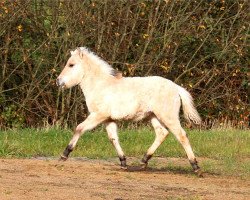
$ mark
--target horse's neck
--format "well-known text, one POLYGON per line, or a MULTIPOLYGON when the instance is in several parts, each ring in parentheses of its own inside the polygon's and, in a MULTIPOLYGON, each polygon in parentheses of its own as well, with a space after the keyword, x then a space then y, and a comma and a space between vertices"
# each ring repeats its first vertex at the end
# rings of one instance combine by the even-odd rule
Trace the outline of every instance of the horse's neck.
POLYGON ((80 85, 83 92, 85 96, 86 97, 90 95, 94 92, 97 92, 96 89, 103 88, 107 87, 105 85, 109 80, 113 78, 113 77, 104 70, 100 69, 100 63, 96 63, 96 61, 92 59, 87 59, 84 61, 88 64, 86 65, 85 66, 85 74, 83 79, 80 85))
POLYGON ((80 86, 86 98, 96 92, 101 88, 105 88, 106 86, 104 85, 108 84, 109 80, 113 77, 107 74, 95 74, 87 73, 84 77, 81 83, 80 82, 80 86))

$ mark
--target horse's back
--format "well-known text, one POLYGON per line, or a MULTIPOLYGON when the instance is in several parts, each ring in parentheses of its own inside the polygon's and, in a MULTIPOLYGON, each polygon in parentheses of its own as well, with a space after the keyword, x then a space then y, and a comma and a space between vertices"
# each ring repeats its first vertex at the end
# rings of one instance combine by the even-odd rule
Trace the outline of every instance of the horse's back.
POLYGON ((164 95, 170 94, 172 95, 177 94, 178 96, 177 87, 178 87, 175 83, 168 79, 158 76, 149 76, 147 77, 131 77, 124 78, 125 85, 129 85, 130 91, 138 94, 147 92, 146 93, 149 95, 152 95, 157 96, 160 94, 166 94, 164 95))
POLYGON ((127 119, 141 119, 145 117, 151 113, 155 113, 159 110, 164 110, 165 105, 169 104, 171 106, 175 98, 179 98, 178 94, 177 85, 170 80, 157 76, 151 76, 147 77, 125 77, 121 79, 120 83, 117 84, 115 88, 112 92, 112 98, 109 98, 109 102, 112 102, 111 109, 112 115, 116 118, 123 118, 125 115, 127 119))

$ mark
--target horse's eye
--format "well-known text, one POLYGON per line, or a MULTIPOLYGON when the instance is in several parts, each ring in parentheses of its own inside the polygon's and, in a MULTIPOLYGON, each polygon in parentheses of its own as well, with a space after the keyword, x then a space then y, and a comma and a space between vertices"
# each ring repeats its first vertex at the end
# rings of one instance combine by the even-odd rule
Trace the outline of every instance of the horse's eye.
POLYGON ((75 64, 70 64, 69 67, 73 67, 74 65, 75 64))

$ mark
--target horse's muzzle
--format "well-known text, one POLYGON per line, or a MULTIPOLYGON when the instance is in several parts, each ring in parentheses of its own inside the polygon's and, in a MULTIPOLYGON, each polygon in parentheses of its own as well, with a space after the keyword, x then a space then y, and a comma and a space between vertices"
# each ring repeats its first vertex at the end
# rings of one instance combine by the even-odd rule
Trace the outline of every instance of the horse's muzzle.
POLYGON ((62 78, 57 78, 56 82, 57 86, 64 87, 65 85, 65 83, 62 78))

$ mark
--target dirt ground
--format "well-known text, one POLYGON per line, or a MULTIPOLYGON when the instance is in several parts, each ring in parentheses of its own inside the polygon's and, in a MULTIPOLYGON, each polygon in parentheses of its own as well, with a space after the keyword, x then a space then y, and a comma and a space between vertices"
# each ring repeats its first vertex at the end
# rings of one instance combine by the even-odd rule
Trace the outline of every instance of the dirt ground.
MULTIPOLYGON (((65 162, 60 162, 54 159, 0 159, 0 200, 24 200, 45 199, 66 200, 82 199, 86 200, 90 199, 97 200, 101 199, 112 200, 155 199, 153 200, 168 199, 224 199, 238 199, 250 199, 250 181, 237 178, 208 174, 205 173, 204 178, 199 178, 193 175, 192 172, 177 170, 173 171, 160 168, 156 166, 152 167, 147 170, 141 170, 135 164, 126 171, 121 170, 116 160, 102 161, 104 160, 72 159, 72 158, 65 162)), ((133 158, 129 158, 128 163, 133 163, 133 158)))

